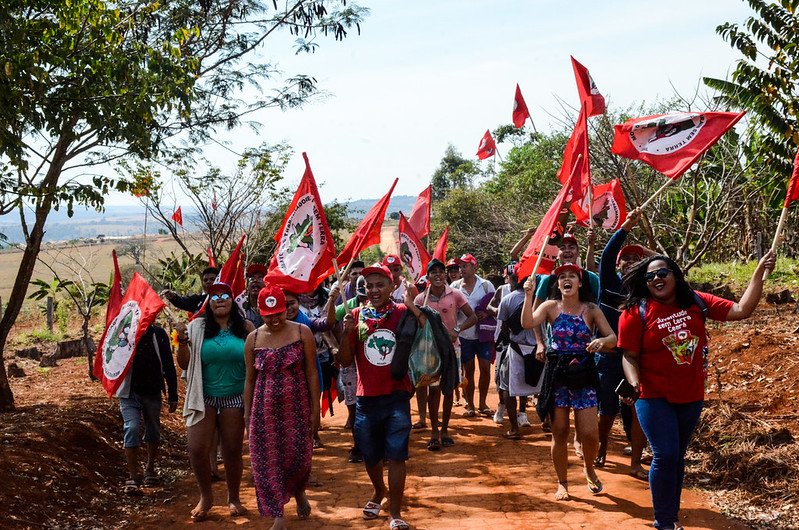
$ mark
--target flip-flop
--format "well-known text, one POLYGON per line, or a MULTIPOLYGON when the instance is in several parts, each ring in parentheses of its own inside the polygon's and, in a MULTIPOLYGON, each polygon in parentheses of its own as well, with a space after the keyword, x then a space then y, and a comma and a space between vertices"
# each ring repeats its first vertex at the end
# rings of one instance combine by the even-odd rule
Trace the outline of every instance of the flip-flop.
POLYGON ((427 449, 430 451, 439 451, 441 448, 441 442, 436 438, 432 438, 428 441, 427 445, 427 449))
POLYGON ((471 418, 476 416, 476 412, 475 411, 471 409, 467 409, 463 414, 463 417, 467 418, 471 418))
POLYGON ((410 526, 404 520, 400 519, 392 519, 389 524, 390 530, 409 530, 410 526))
POLYGON ((645 470, 641 469, 630 470, 629 475, 635 478, 644 481, 648 481, 649 475, 645 470))
POLYGON ((195 514, 191 514, 190 517, 193 522, 197 523, 202 522, 208 519, 209 516, 208 511, 202 511, 195 514))
POLYGON ((125 483, 123 487, 123 493, 133 496, 140 495, 142 494, 138 481, 132 479, 128 479, 125 483))
POLYGON ((502 436, 505 438, 511 440, 520 440, 522 437, 520 433, 517 433, 507 432, 502 436))
POLYGON ((412 429, 416 430, 425 429, 426 427, 426 423, 421 421, 417 421, 419 422, 414 423, 412 427, 412 429))
POLYGON ((479 410, 479 414, 491 418, 493 418, 494 413, 495 412, 488 408, 484 408, 479 410))
POLYGON ((158 485, 160 483, 160 479, 157 475, 153 474, 146 474, 143 480, 143 484, 150 487, 158 485))
POLYGON ((307 501, 301 505, 297 505, 297 514, 300 520, 305 520, 310 517, 312 510, 311 504, 307 501))
POLYGON ((606 455, 597 455, 597 456, 594 462, 594 467, 598 467, 601 468, 605 466, 606 460, 606 455))
POLYGON ((371 520, 376 519, 379 515, 382 508, 381 504, 379 504, 373 501, 368 501, 362 510, 363 514, 363 518, 366 520, 371 520))
POLYGON ((594 481, 587 477, 586 477, 588 489, 592 494, 596 495, 602 492, 603 488, 602 482, 598 479, 594 481))
POLYGON ((447 447, 451 447, 455 445, 455 443, 454 439, 448 436, 445 436, 441 438, 441 446, 446 448, 447 447))

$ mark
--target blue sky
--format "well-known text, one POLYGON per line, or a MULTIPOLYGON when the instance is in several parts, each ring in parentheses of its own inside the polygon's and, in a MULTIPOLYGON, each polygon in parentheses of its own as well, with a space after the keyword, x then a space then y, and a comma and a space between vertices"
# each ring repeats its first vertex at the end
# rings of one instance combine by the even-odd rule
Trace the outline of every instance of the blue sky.
MULTIPOLYGON (((286 74, 303 73, 315 76, 329 96, 287 113, 272 109, 255 116, 264 126, 257 134, 246 128, 221 136, 236 151, 265 142, 287 141, 297 151, 286 173, 286 184, 295 186, 302 174, 301 151, 307 151, 324 201, 379 197, 385 193, 394 177, 400 177, 395 194, 416 194, 424 188, 450 142, 465 156, 472 157, 485 130, 510 122, 514 88, 518 81, 539 131, 558 129, 558 97, 577 106, 577 93, 569 58, 571 54, 585 65, 611 106, 620 106, 672 96, 674 87, 685 95, 693 94, 701 76, 726 77, 738 56, 715 32, 715 26, 726 21, 741 22, 751 13, 742 0, 673 0, 661 2, 615 0, 596 2, 437 0, 418 1, 360 0, 371 9, 359 37, 354 31, 342 43, 322 38, 316 54, 295 56, 290 46, 294 38, 287 35, 271 41, 266 52, 286 74)), ((208 150, 214 162, 224 167, 232 167, 234 156, 220 148, 208 150)))

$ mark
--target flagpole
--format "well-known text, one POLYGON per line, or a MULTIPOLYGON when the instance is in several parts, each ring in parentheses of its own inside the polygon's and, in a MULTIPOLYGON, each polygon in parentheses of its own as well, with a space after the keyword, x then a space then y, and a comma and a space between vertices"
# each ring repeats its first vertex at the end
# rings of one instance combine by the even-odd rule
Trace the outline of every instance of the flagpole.
POLYGON ((536 262, 532 271, 530 277, 535 284, 535 276, 541 263, 543 259, 544 252, 549 242, 550 237, 548 236, 544 238, 544 242, 539 252, 536 262))
MULTIPOLYGON (((776 229, 771 248, 771 252, 776 252, 779 245, 784 228, 787 218, 788 212, 788 208, 783 207, 778 223, 777 229, 776 229)), ((768 277, 770 273, 768 270, 765 270, 762 279, 765 281, 768 277)))
POLYGON ((528 118, 530 121, 533 128, 534 133, 537 134, 538 134, 537 130, 528 109, 528 118))
POLYGON ((666 183, 653 193, 644 203, 639 206, 639 209, 643 210, 645 208, 657 198, 665 189, 674 184, 675 180, 668 179, 666 183))

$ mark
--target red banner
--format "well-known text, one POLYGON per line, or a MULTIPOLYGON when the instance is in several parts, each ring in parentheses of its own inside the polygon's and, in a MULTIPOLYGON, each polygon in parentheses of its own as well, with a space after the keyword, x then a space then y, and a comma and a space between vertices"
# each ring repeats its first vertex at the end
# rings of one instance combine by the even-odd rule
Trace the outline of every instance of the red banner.
POLYGON ((516 128, 522 128, 526 119, 530 117, 529 111, 518 84, 517 83, 514 99, 514 103, 512 116, 512 120, 516 128))
POLYGON ((570 183, 570 193, 566 201, 579 201, 584 197, 591 182, 588 143, 587 115, 584 108, 579 114, 572 134, 564 149, 563 162, 558 174, 559 181, 564 184, 570 183), (576 174, 576 178, 570 177, 576 174))
MULTIPOLYGON (((121 278, 116 251, 112 249, 113 268, 114 266, 113 277, 109 291, 104 331, 98 344, 102 345, 105 340, 108 328, 114 317, 118 313, 123 295, 121 284, 121 278)), ((93 367, 93 373, 98 379, 102 379, 103 368, 102 363, 102 357, 100 353, 99 346, 93 367)))
POLYGON ((399 255, 402 262, 407 267, 414 282, 416 282, 425 272, 427 265, 430 260, 430 256, 422 244, 419 237, 415 233, 405 217, 402 213, 400 213, 399 232, 399 255))
POLYGON ((449 226, 447 226, 442 233, 434 249, 433 258, 445 263, 447 262, 446 255, 448 244, 449 226))
POLYGON ((431 201, 432 189, 431 185, 420 193, 408 219, 410 225, 418 237, 422 238, 428 235, 430 231, 431 201))
POLYGON ((183 224, 182 211, 180 205, 174 212, 171 218, 174 221, 179 225, 182 226, 183 224))
POLYGON ((789 207, 791 203, 799 199, 799 151, 798 151, 794 161, 794 166, 792 176, 788 188, 784 205, 785 208, 789 207))
POLYGON ((496 145, 492 136, 489 130, 487 130, 481 140, 476 154, 479 160, 483 160, 492 156, 496 155, 496 145))
POLYGON ((601 95, 587 69, 572 56, 571 60, 574 72, 581 104, 586 109, 587 117, 598 115, 605 113, 606 107, 604 97, 601 95))
MULTIPOLYGON (((627 214, 625 199, 619 180, 615 179, 607 183, 593 186, 592 191, 592 206, 594 225, 609 230, 615 230, 619 228, 626 218, 627 214)), ((572 203, 571 210, 574 214, 578 224, 585 227, 589 226, 588 215, 589 206, 588 195, 580 201, 572 203)))

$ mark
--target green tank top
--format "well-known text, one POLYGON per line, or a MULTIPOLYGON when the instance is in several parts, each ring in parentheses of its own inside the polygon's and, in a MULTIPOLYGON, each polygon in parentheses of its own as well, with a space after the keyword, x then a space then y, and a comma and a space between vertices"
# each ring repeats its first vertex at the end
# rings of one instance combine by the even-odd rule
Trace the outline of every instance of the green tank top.
POLYGON ((204 395, 214 397, 225 397, 243 393, 246 372, 244 354, 244 340, 234 335, 227 329, 223 329, 214 338, 205 338, 202 343, 201 356, 203 387, 204 395))

